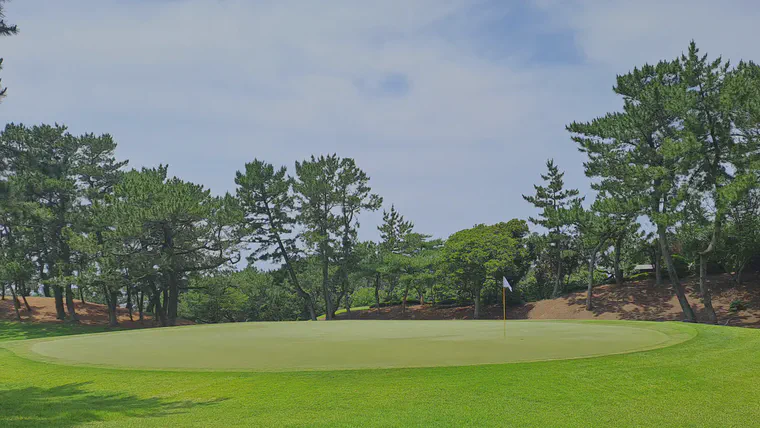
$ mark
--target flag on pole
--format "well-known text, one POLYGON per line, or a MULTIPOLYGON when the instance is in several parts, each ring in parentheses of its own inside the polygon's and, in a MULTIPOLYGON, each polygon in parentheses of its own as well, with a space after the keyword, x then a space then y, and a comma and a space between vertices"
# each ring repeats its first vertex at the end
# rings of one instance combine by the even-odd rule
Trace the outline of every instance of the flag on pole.
POLYGON ((511 286, 506 278, 507 277, 503 277, 503 288, 510 290, 508 291, 513 291, 513 290, 511 286))

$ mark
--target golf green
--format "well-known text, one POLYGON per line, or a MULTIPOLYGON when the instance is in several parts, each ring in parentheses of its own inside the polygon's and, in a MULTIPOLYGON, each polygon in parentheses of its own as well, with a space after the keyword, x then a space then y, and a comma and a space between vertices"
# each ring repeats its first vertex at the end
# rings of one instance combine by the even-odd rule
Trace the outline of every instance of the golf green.
POLYGON ((549 321, 511 321, 504 324, 499 321, 343 321, 339 322, 310 322, 247 323, 193 326, 97 334, 33 341, 16 350, 29 358, 64 364, 140 369, 173 370, 287 371, 446 366, 454 366, 578 358, 631 352, 662 347, 685 341, 694 336, 691 330, 663 324, 647 324, 549 321))

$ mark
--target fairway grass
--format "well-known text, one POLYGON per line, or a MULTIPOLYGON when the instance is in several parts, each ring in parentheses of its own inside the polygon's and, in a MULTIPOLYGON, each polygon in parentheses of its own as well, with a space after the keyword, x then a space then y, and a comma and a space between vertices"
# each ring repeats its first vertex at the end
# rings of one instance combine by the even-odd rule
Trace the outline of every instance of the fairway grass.
MULTIPOLYGON (((0 426, 143 426, 286 426, 537 426, 609 426, 652 427, 675 426, 754 427, 760 419, 760 337, 759 330, 675 323, 593 322, 588 324, 653 329, 671 335, 685 332, 692 339, 657 349, 596 357, 537 362, 443 367, 281 372, 236 372, 129 370, 58 364, 33 360, 0 346, 0 426)), ((160 349, 138 344, 136 356, 146 359, 161 359, 160 349)), ((35 341, 4 341, 4 345, 18 350, 35 341)), ((94 338, 136 334, 136 332, 80 336, 94 338)), ((0 323, 0 334, 10 324, 0 323)), ((36 336, 26 332, 18 338, 36 336)))
POLYGON ((343 321, 339 322, 271 322, 223 324, 96 334, 26 342, 11 348, 26 357, 57 363, 119 368, 167 370, 229 370, 280 371, 453 366, 577 358, 638 351, 671 345, 693 337, 695 330, 666 324, 633 324, 549 321, 511 321, 505 324, 498 321, 343 321))

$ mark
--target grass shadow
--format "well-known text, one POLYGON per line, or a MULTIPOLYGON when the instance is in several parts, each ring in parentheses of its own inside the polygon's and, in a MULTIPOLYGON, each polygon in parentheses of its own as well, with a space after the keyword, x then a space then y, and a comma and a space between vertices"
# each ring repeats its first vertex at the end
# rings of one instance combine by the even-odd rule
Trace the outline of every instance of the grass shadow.
POLYGON ((0 390, 0 427, 25 427, 38 426, 73 427, 85 423, 101 421, 115 418, 149 418, 167 416, 185 412, 194 407, 213 405, 226 399, 219 399, 205 402, 183 401, 172 401, 156 398, 142 398, 124 393, 112 392, 99 392, 89 391, 84 387, 90 382, 81 382, 48 388, 34 387, 0 390))
POLYGON ((21 340, 70 335, 92 333, 116 330, 101 326, 93 326, 70 324, 35 323, 12 321, 0 321, 0 342, 15 340, 21 340))

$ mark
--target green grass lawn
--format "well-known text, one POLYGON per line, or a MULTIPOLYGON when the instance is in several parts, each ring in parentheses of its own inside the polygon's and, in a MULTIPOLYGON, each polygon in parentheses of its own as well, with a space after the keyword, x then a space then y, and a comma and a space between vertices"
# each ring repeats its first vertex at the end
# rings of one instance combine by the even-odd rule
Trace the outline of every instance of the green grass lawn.
MULTIPOLYGON (((668 337, 692 330, 696 337, 671 346, 647 351, 588 358, 539 362, 419 368, 276 372, 256 372, 128 370, 57 364, 29 359, 0 346, 0 426, 232 426, 584 426, 754 426, 760 417, 760 334, 758 330, 672 323, 587 323, 597 334, 600 326, 647 328, 665 332, 668 337)), ((39 336, 31 325, 21 332, 14 324, 0 323, 0 338, 16 350, 29 348, 16 339, 39 336)), ((135 347, 134 356, 145 360, 161 359, 160 343, 135 347)), ((91 335, 91 339, 135 335, 140 332, 91 335)), ((175 331, 200 331, 211 327, 179 327, 175 331)), ((42 334, 71 333, 62 328, 42 334)), ((300 323, 310 329, 314 323, 300 323)))

